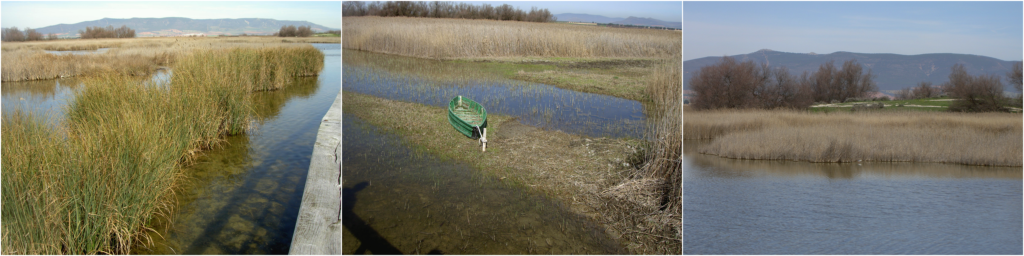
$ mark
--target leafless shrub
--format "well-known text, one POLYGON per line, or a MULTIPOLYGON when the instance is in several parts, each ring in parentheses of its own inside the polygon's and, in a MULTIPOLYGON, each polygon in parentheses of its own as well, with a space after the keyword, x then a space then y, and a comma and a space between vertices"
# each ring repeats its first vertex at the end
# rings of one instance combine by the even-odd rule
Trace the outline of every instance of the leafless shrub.
POLYGON ((96 26, 92 27, 87 27, 86 30, 80 30, 79 32, 81 39, 100 38, 135 38, 135 31, 124 25, 119 28, 115 28, 112 26, 108 26, 104 28, 96 26))
POLYGON ((920 82, 917 87, 913 88, 913 98, 919 99, 920 98, 929 98, 938 96, 938 90, 933 88, 931 82, 920 82))
POLYGON ((25 35, 16 27, 11 27, 9 28, 4 28, 2 31, 2 35, 0 35, 1 38, 2 36, 2 41, 9 42, 21 41, 25 41, 25 35))
POLYGON ((911 99, 915 96, 914 95, 913 91, 909 88, 904 88, 894 94, 897 100, 906 100, 911 99))
POLYGON ((839 101, 849 98, 856 98, 863 97, 866 93, 878 90, 873 80, 873 75, 869 69, 865 74, 860 64, 855 60, 849 60, 843 63, 841 70, 836 68, 833 61, 828 62, 819 67, 818 71, 811 74, 802 81, 810 90, 814 101, 822 101, 826 102, 839 101))
POLYGON ((959 112, 1003 111, 1002 103, 1006 100, 1002 94, 1002 87, 1001 80, 998 76, 992 75, 986 75, 972 76, 967 73, 965 67, 961 64, 955 64, 951 69, 951 73, 949 76, 949 93, 957 99, 950 105, 949 110, 959 112))
POLYGON ((368 5, 362 2, 354 1, 348 1, 343 4, 343 16, 378 16, 389 17, 393 16, 414 17, 449 18, 474 19, 485 19, 511 21, 552 22, 557 19, 546 9, 531 8, 530 12, 525 12, 508 4, 504 4, 494 7, 489 4, 484 4, 477 6, 465 3, 456 3, 446 1, 420 2, 399 1, 373 2, 368 5))
POLYGON ((1010 71, 1006 74, 1009 81, 1018 91, 1022 91, 1022 86, 1024 86, 1024 78, 1022 78, 1024 71, 1024 67, 1022 67, 1022 62, 1015 62, 1010 71))

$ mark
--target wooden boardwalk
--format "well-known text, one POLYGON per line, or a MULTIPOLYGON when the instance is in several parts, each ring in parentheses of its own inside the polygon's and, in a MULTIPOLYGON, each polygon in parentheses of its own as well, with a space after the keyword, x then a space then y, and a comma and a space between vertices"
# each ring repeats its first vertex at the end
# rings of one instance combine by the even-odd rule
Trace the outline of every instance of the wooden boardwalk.
POLYGON ((323 118, 314 148, 300 208, 290 248, 289 254, 310 255, 314 254, 318 255, 341 254, 341 157, 341 120, 342 116, 341 107, 341 91, 327 113, 323 118))

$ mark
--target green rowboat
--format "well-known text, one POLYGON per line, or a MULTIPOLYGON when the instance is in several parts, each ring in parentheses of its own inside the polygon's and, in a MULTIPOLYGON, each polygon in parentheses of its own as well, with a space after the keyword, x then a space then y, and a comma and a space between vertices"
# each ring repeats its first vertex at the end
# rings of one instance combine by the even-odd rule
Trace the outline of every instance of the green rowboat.
POLYGON ((458 131, 468 137, 476 139, 486 135, 482 130, 487 127, 487 114, 485 108, 478 103, 462 96, 457 96, 450 101, 448 111, 448 118, 451 125, 458 131))

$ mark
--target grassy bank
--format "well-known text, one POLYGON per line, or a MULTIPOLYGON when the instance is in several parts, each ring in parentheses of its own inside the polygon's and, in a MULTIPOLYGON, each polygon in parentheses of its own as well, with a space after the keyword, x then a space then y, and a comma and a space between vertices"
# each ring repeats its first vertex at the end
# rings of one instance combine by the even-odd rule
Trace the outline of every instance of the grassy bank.
POLYGON ((350 17, 343 20, 343 48, 423 58, 444 59, 479 57, 571 57, 575 58, 606 57, 675 57, 681 55, 681 32, 643 29, 625 29, 577 26, 567 24, 477 20, 393 17, 350 17))
POLYGON ((428 59, 389 55, 346 49, 343 53, 343 61, 348 65, 366 66, 378 69, 390 71, 395 74, 413 74, 417 77, 426 77, 436 82, 450 84, 464 84, 467 77, 478 79, 511 79, 548 84, 564 89, 612 96, 644 102, 652 100, 646 94, 647 82, 658 68, 671 60, 650 58, 645 59, 629 58, 566 58, 518 57, 496 58, 473 58, 441 61, 428 59))
MULTIPOLYGON (((50 124, 46 119, 16 110, 2 116, 3 183, 4 219, 2 244, 4 254, 124 254, 135 244, 146 241, 146 224, 154 217, 169 214, 175 184, 183 175, 180 170, 202 150, 216 147, 224 136, 244 133, 255 118, 251 97, 253 91, 266 89, 253 84, 274 84, 285 76, 301 75, 314 69, 317 65, 304 65, 307 69, 291 72, 276 72, 270 68, 281 64, 241 66, 231 60, 254 56, 295 54, 293 48, 239 49, 205 50, 181 56, 169 85, 163 85, 114 74, 100 75, 83 80, 84 86, 68 105, 66 123, 61 126, 50 124)), ((324 61, 322 55, 307 56, 303 61, 324 61)), ((280 56, 267 61, 296 61, 280 56)))
POLYGON ((190 53, 195 50, 217 50, 235 48, 251 48, 300 46, 310 42, 339 43, 340 38, 290 38, 284 39, 277 37, 232 37, 228 38, 148 38, 114 39, 61 40, 51 41, 9 42, 2 43, 2 55, 0 59, 0 79, 4 82, 49 79, 86 75, 97 75, 111 73, 123 75, 146 75, 161 66, 171 65, 180 57, 190 53), (96 50, 102 48, 110 48, 104 53, 69 55, 54 55, 44 51, 96 50))
POLYGON ((868 161, 897 162, 928 162, 1002 166, 1022 166, 1022 118, 1020 114, 997 113, 972 114, 916 112, 838 113, 823 114, 789 111, 735 110, 731 111, 688 111, 683 121, 685 139, 714 139, 711 143, 699 149, 700 153, 742 159, 792 160, 818 162, 845 162, 868 161))
POLYGON ((524 125, 509 117, 495 114, 489 115, 488 152, 480 152, 477 142, 455 132, 447 121, 447 116, 442 108, 389 100, 351 92, 343 92, 343 111, 398 134, 413 148, 442 158, 465 162, 513 186, 536 191, 564 202, 575 212, 591 217, 601 223, 613 237, 638 245, 629 248, 636 253, 677 253, 681 243, 680 216, 659 210, 658 183, 645 179, 633 181, 627 176, 631 168, 625 166, 625 156, 633 152, 632 141, 603 138, 588 138, 557 131, 547 131, 524 125))

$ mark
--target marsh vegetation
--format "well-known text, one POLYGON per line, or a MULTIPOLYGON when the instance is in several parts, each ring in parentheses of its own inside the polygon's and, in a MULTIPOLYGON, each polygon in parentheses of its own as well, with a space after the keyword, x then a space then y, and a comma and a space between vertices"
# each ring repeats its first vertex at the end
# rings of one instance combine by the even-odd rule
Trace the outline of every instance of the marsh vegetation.
MULTIPOLYGON (((346 17, 343 24, 346 78, 343 96, 344 111, 381 129, 398 134, 404 143, 416 151, 467 164, 511 187, 542 194, 568 205, 571 211, 584 215, 597 223, 631 253, 676 254, 681 243, 681 194, 678 188, 681 181, 681 86, 680 33, 668 31, 587 27, 563 24, 392 17, 346 17), (559 93, 526 83, 512 86, 502 85, 510 79, 549 84, 563 89, 628 98, 643 106, 643 133, 622 138, 592 137, 584 128, 536 127, 529 114, 535 112, 554 120, 601 119, 588 127, 611 125, 626 117, 604 115, 603 112, 618 113, 624 108, 619 99, 595 104, 605 111, 591 113, 585 99, 565 95, 585 95, 579 92, 559 93), (457 94, 467 96, 487 106, 489 116, 488 153, 480 153, 475 143, 457 135, 447 123, 442 107, 457 94), (420 58, 382 57, 348 51, 355 50, 420 58), (517 108, 533 109, 525 115, 515 112, 517 108), (509 103, 514 111, 501 111, 509 103)), ((583 97, 597 99, 607 97, 600 95, 583 97)))
POLYGON ((240 37, 226 38, 147 38, 68 40, 21 42, 5 42, 2 46, 2 56, 0 56, 0 79, 4 82, 38 80, 86 75, 115 74, 133 76, 142 76, 150 74, 161 67, 169 67, 182 55, 190 53, 194 50, 210 49, 214 50, 241 47, 249 48, 258 47, 290 47, 295 43, 340 42, 340 38, 317 38, 313 37, 284 39, 277 37, 240 37), (52 54, 45 51, 92 51, 106 47, 106 52, 94 54, 52 54))
POLYGON ((135 245, 149 241, 148 224, 152 218, 171 214, 175 189, 187 175, 180 170, 192 163, 201 151, 219 147, 225 136, 246 133, 257 118, 251 97, 254 91, 275 89, 296 76, 315 74, 323 67, 323 54, 309 45, 302 47, 204 49, 181 54, 173 65, 174 74, 167 84, 113 73, 99 73, 83 79, 83 84, 65 108, 66 122, 52 126, 52 119, 19 110, 3 111, 3 200, 11 202, 4 207, 3 248, 5 253, 28 254, 67 254, 126 253, 135 245))

